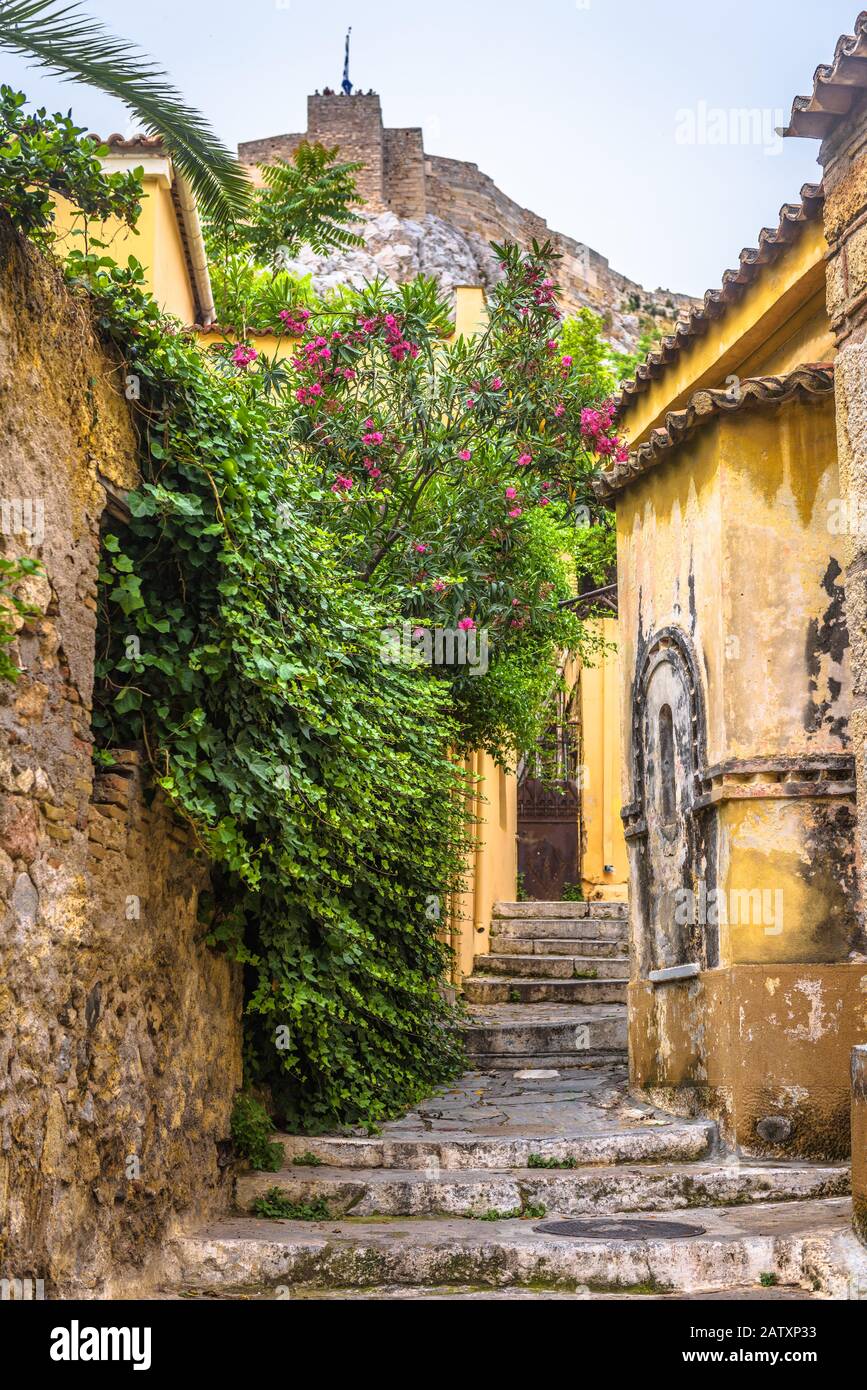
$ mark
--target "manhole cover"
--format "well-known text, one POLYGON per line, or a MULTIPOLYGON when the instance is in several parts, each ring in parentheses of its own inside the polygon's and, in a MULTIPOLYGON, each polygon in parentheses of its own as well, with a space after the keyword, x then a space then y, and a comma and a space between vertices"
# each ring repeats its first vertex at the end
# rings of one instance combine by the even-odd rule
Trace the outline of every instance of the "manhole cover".
POLYGON ((705 1227, 670 1221, 606 1219, 573 1219, 560 1221, 548 1221, 534 1227, 535 1232, 558 1236, 591 1239, 617 1239, 627 1241, 638 1241, 652 1238, 673 1239, 683 1239, 704 1234, 705 1227))

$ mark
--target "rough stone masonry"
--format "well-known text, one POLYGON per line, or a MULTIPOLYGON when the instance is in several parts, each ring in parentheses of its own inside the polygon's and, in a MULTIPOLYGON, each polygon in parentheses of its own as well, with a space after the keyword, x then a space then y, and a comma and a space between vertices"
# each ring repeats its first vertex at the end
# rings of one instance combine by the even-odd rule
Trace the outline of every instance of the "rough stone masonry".
POLYGON ((100 527, 108 497, 137 485, 136 443, 124 393, 124 369, 96 343, 85 305, 73 299, 48 261, 21 242, 6 221, 0 223, 0 410, 5 444, 0 458, 0 508, 5 556, 36 556, 44 570, 27 581, 25 595, 36 612, 19 626, 11 653, 24 675, 0 688, 0 1278, 43 1280, 47 1296, 102 1292, 130 1281, 180 1218, 220 1212, 228 1197, 229 1179, 222 1162, 233 1095, 240 1081, 240 982, 236 969, 201 943, 196 907, 206 870, 192 857, 187 837, 159 801, 145 805, 137 750, 120 753, 114 766, 96 772, 91 729, 100 527))

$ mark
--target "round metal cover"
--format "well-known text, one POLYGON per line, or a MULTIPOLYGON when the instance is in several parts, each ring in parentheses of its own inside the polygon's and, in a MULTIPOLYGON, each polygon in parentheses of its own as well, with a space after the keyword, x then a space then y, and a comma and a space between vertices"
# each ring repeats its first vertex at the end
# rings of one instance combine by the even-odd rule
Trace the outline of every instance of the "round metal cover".
POLYGON ((673 1221, 654 1221, 641 1219, 599 1218, 587 1218, 544 1222, 534 1227, 534 1231, 542 1234, 587 1239, 614 1239, 626 1241, 638 1241, 655 1238, 675 1240, 698 1236, 704 1233, 704 1227, 673 1221))

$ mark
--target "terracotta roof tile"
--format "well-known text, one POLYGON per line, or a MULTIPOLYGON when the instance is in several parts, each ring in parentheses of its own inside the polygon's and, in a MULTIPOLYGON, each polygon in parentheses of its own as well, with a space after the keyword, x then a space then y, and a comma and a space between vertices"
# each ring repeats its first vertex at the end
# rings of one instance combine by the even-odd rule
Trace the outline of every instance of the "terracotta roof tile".
POLYGON ((831 64, 820 64, 814 73, 813 91, 810 96, 799 96, 794 99, 789 125, 781 131, 784 136, 824 139, 850 112, 862 96, 867 85, 867 11, 862 11, 856 18, 853 35, 842 35, 838 40, 831 64))
POLYGON ((115 151, 129 151, 143 149, 152 152, 162 151, 164 147, 162 137, 158 135, 150 136, 140 131, 128 139, 117 133, 113 133, 106 137, 92 131, 89 138, 93 139, 115 151))
POLYGON ((666 416, 665 426, 653 431, 648 440, 631 452, 627 461, 602 474, 594 483, 594 491, 600 499, 607 500, 649 471, 696 428, 721 415, 762 406, 774 406, 791 400, 826 395, 834 390, 833 364, 803 364, 786 375, 757 377, 743 380, 734 396, 729 390, 700 390, 693 394, 685 410, 669 412, 666 416))
POLYGON ((649 389, 651 382, 659 378, 691 340, 703 335, 712 321, 720 318, 729 306, 740 299, 746 287, 756 279, 763 266, 774 260, 781 250, 796 240, 805 224, 821 216, 824 195, 821 185, 805 184, 801 190, 801 203, 782 205, 777 228, 763 228, 759 235, 757 247, 741 250, 738 270, 727 270, 723 275, 721 288, 708 290, 700 307, 689 311, 678 323, 674 333, 663 338, 638 368, 634 378, 622 384, 616 403, 616 417, 620 419, 638 395, 649 389))

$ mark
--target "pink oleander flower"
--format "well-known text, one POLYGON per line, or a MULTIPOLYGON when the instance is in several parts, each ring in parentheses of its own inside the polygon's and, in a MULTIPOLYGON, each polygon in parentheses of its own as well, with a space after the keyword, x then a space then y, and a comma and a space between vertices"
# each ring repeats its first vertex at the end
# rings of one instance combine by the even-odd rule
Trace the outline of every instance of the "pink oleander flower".
POLYGON ((547 497, 542 497, 539 501, 538 505, 544 507, 550 505, 550 499, 547 497))
POLYGON ((491 386, 492 391, 498 391, 502 389, 503 383, 501 378, 497 377, 492 380, 491 386))
POLYGON ((512 599, 512 607, 516 607, 520 606, 520 600, 516 597, 512 599))
POLYGON ((508 500, 514 500, 517 496, 517 489, 511 486, 506 488, 505 493, 505 498, 508 500))
POLYGON ((474 409, 476 403, 474 397, 468 398, 466 403, 467 409, 474 409))
POLYGON ((563 403, 559 403, 555 408, 554 413, 555 417, 559 418, 563 416, 565 412, 565 406, 563 403))
POLYGON ((347 492, 351 490, 354 485, 353 480, 350 476, 344 475, 338 475, 331 487, 332 492, 337 493, 347 492))
POLYGON ((318 383, 314 383, 308 388, 311 396, 318 397, 323 394, 323 387, 318 383))
POLYGON ((463 461, 470 461, 472 457, 472 453, 468 448, 459 452, 458 457, 463 461))
POLYGON ((528 452, 523 452, 518 459, 518 465, 523 467, 529 465, 532 461, 532 455, 528 452))
POLYGON ((420 542, 416 542, 414 545, 414 550, 419 554, 424 554, 429 551, 429 547, 427 544, 420 542))
POLYGON ((235 365, 239 367, 246 367, 258 357, 258 352, 253 348, 243 344, 239 344, 232 354, 232 360, 235 365))
POLYGON ((469 617, 460 620, 457 625, 459 631, 470 631, 474 629, 476 625, 473 619, 469 617))
POLYGON ((561 360, 564 367, 571 367, 573 363, 573 358, 569 355, 564 355, 561 360))
POLYGON ((515 519, 519 518, 522 514, 522 508, 518 506, 508 512, 509 517, 515 519))
POLYGON ((447 587, 445 581, 440 579, 433 581, 432 588, 434 592, 439 593, 443 592, 447 587))
POLYGON ((615 455, 615 461, 618 463, 626 463, 630 457, 629 448, 622 446, 617 448, 615 455))
POLYGON ((372 431, 362 435, 362 442, 367 445, 372 446, 380 446, 383 442, 384 437, 381 431, 372 431))

